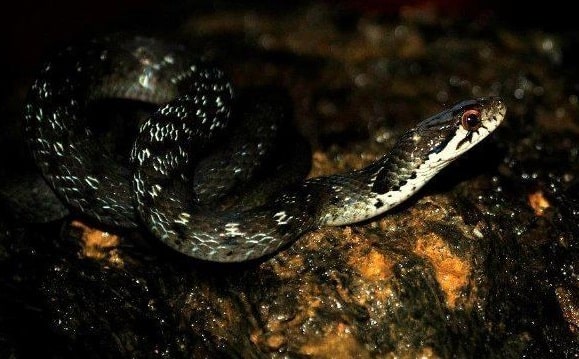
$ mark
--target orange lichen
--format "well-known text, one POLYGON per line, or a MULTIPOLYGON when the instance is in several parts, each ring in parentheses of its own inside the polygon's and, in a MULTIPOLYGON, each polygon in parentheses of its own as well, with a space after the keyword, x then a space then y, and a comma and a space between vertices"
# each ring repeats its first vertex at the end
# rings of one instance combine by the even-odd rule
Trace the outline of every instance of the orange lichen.
POLYGON ((294 277, 299 274, 301 269, 303 269, 304 265, 303 257, 299 255, 295 255, 293 256, 287 256, 283 262, 278 262, 272 261, 271 265, 274 269, 276 274, 282 279, 288 280, 294 277))
POLYGON ((335 359, 348 358, 371 358, 370 354, 365 346, 357 340, 350 330, 350 326, 341 322, 333 323, 330 327, 326 328, 325 333, 320 337, 312 337, 310 341, 306 343, 300 348, 300 352, 305 355, 311 356, 317 358, 331 358, 335 359))
POLYGON ((287 343, 287 338, 284 336, 279 334, 275 334, 268 337, 265 342, 265 345, 272 350, 277 350, 279 349, 287 343))
POLYGON ((418 255, 427 259, 432 263, 437 280, 446 298, 447 304, 451 309, 455 306, 461 291, 468 283, 471 268, 468 262, 454 255, 442 238, 435 234, 431 233, 418 239, 414 249, 418 255))
POLYGON ((535 213, 538 217, 543 215, 545 210, 550 207, 550 204, 544 196, 543 192, 539 190, 535 192, 528 195, 528 198, 529 204, 533 209, 535 213))
POLYGON ((348 264, 353 267, 365 280, 374 281, 389 278, 392 274, 392 270, 394 263, 390 261, 381 253, 374 249, 371 249, 369 253, 365 256, 361 256, 351 257, 348 264))
POLYGON ((119 254, 117 247, 120 242, 119 236, 90 227, 79 221, 72 221, 71 226, 81 230, 82 232, 81 238, 82 244, 81 256, 97 260, 106 260, 110 263, 116 266, 122 266, 123 262, 119 254))

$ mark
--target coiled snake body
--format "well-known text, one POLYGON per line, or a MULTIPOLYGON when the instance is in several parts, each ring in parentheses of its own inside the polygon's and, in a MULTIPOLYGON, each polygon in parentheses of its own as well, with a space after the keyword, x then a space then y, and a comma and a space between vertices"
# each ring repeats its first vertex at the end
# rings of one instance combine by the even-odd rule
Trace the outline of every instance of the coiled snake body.
MULTIPOLYGON (((365 168, 347 173, 308 179, 284 190, 267 203, 250 209, 210 210, 202 205, 199 194, 192 190, 195 174, 191 169, 210 142, 219 137, 235 114, 235 90, 222 72, 190 55, 186 49, 153 39, 136 37, 95 40, 86 45, 66 48, 51 58, 43 67, 31 88, 25 110, 27 138, 34 157, 44 176, 55 191, 70 207, 106 225, 135 227, 142 223, 160 240, 186 255, 205 260, 227 262, 255 259, 275 251, 298 238, 303 233, 321 226, 350 224, 379 215, 407 199, 444 167, 491 133, 504 119, 506 108, 501 99, 494 97, 473 99, 461 102, 423 121, 402 136, 390 152, 365 168), (141 125, 130 155, 130 169, 122 165, 103 152, 86 123, 88 105, 94 100, 106 97, 128 98, 159 104, 158 109, 141 125)), ((255 103, 242 117, 249 120, 256 118, 274 121, 254 131, 258 139, 252 144, 243 146, 239 162, 250 163, 265 152, 261 139, 285 116, 277 105, 251 98, 255 103)), ((232 168, 234 175, 246 176, 241 164, 232 168)))

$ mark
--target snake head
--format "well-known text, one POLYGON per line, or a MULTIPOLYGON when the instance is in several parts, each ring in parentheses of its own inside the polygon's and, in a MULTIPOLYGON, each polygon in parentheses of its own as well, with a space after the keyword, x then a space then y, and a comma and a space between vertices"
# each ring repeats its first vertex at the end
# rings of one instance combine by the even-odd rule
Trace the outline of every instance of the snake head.
POLYGON ((444 111, 421 122, 411 134, 417 149, 421 149, 423 155, 436 169, 449 163, 481 141, 497 128, 504 119, 506 112, 506 107, 502 99, 498 97, 486 97, 462 101, 444 111))

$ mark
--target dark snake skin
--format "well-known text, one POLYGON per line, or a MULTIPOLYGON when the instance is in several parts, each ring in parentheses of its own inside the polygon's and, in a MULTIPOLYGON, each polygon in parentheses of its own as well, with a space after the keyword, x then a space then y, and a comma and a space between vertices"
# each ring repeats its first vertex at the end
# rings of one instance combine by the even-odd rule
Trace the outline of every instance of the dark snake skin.
POLYGON ((504 118, 506 109, 501 99, 493 97, 463 101, 422 122, 402 136, 391 152, 365 168, 348 173, 308 179, 283 190, 266 203, 250 209, 222 209, 205 205, 214 200, 213 189, 219 193, 228 192, 230 184, 245 181, 255 173, 260 158, 267 156, 273 134, 289 116, 276 96, 247 96, 243 99, 244 107, 235 105, 240 96, 222 71, 196 58, 183 47, 148 38, 114 36, 63 49, 46 62, 31 88, 25 109, 26 129, 30 147, 41 172, 54 190, 71 209, 105 225, 134 228, 143 224, 160 240, 182 253, 203 260, 226 262, 250 260, 269 254, 294 241, 305 232, 326 225, 343 225, 367 219, 382 213, 407 199, 445 166, 492 132, 504 118), (100 147, 86 122, 90 104, 103 98, 132 99, 160 105, 140 127, 130 155, 130 166, 125 166, 100 147), (251 138, 248 142, 232 145, 226 155, 207 161, 202 159, 213 141, 219 141, 234 118, 240 118, 251 138), (211 181, 229 178, 212 188, 211 181), (193 170, 198 162, 203 170, 193 170), (225 159, 231 159, 234 164, 225 164, 225 159))

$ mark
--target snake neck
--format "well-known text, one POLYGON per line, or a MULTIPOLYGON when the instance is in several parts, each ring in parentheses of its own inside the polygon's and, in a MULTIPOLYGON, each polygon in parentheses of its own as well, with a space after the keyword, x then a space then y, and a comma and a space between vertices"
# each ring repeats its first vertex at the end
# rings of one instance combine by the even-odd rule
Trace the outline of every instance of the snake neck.
POLYGON ((368 166, 364 168, 346 173, 307 180, 305 185, 317 188, 311 190, 323 193, 320 200, 324 202, 327 210, 317 217, 320 226, 329 225, 337 226, 366 220, 387 211, 408 199, 418 191, 450 161, 437 161, 432 159, 437 143, 441 146, 452 136, 452 128, 438 128, 436 132, 412 130, 402 135, 391 151, 368 166))

